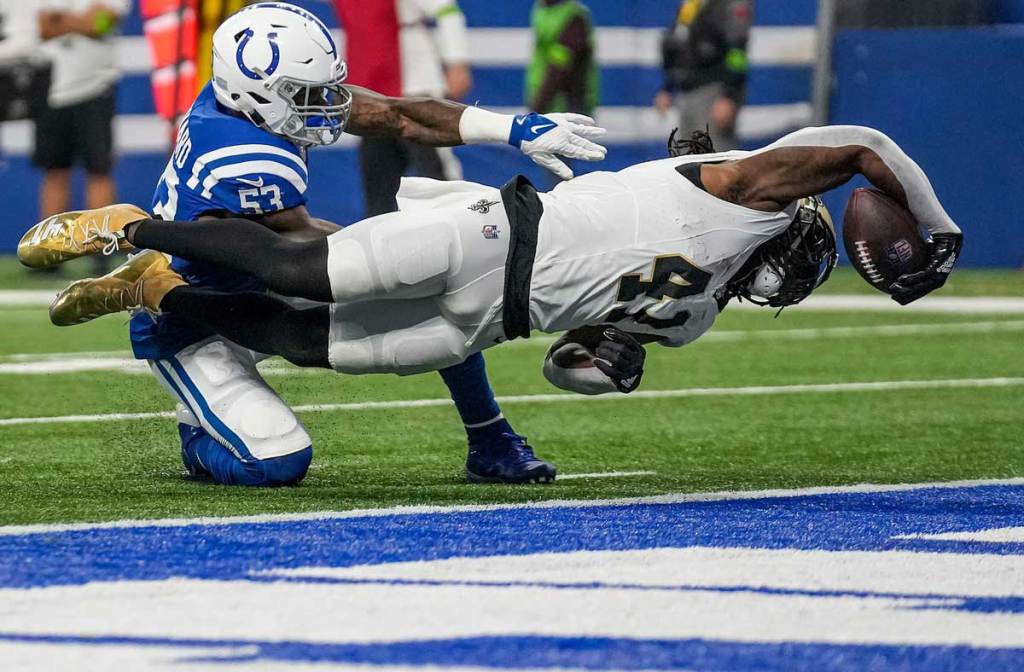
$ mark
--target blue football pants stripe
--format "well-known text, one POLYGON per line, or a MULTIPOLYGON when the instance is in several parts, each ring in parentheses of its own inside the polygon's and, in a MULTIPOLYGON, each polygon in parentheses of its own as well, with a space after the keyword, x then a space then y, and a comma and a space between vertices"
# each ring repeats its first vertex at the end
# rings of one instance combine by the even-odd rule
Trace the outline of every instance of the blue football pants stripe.
POLYGON ((251 460, 255 459, 241 438, 224 423, 212 410, 204 397, 178 360, 172 357, 166 361, 171 365, 178 377, 188 390, 194 401, 199 407, 199 413, 192 409, 193 413, 210 424, 214 430, 218 434, 236 450, 244 460, 251 460))

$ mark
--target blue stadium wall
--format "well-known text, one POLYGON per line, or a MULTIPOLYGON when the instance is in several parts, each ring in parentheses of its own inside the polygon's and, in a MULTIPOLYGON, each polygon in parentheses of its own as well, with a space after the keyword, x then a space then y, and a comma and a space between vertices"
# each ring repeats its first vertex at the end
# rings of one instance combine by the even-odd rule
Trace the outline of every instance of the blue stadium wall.
MULTIPOLYGON (((973 79, 978 90, 1000 70, 994 54, 981 70, 966 64, 949 69, 951 79, 925 92, 932 102, 908 116, 901 112, 914 106, 899 105, 900 79, 915 80, 911 69, 927 65, 919 55, 900 64, 900 75, 886 71, 893 63, 880 58, 863 58, 864 37, 842 37, 837 48, 836 122, 867 123, 885 129, 910 148, 934 177, 945 201, 960 189, 956 180, 963 157, 942 150, 951 144, 966 144, 966 130, 952 123, 947 111, 968 102, 987 110, 984 100, 960 101, 961 80, 973 79), (866 67, 873 82, 887 72, 892 81, 883 104, 872 86, 872 100, 864 96, 863 73, 866 67)), ((603 98, 598 120, 611 128, 611 152, 602 169, 611 169, 662 156, 670 119, 658 119, 649 106, 661 79, 655 45, 658 32, 674 18, 677 0, 589 0, 607 55, 602 57, 603 98)), ((810 106, 816 0, 757 0, 749 105, 740 128, 747 145, 758 145, 808 122, 810 106)), ((135 55, 144 51, 140 21, 134 14, 124 24, 126 73, 118 93, 119 155, 116 175, 122 200, 148 204, 165 161, 167 128, 155 121, 146 68, 135 55)), ((311 154, 311 209, 318 214, 342 223, 357 221, 364 211, 354 144, 349 141, 336 148, 314 150, 311 154)), ((8 150, 0 170, 10 214, 0 225, 0 252, 13 250, 22 229, 37 218, 38 175, 27 158, 30 132, 24 125, 5 125, 2 146, 8 150)), ((482 105, 512 110, 521 107, 525 48, 498 54, 489 40, 474 68, 476 86, 469 99, 482 105)), ((495 35, 519 45, 527 44, 530 1, 460 0, 471 29, 478 38, 495 35)), ((496 185, 519 171, 545 184, 545 176, 510 147, 476 147, 458 149, 467 179, 496 185)), ((998 240, 987 246, 974 239, 983 235, 980 221, 966 259, 973 265, 1021 266, 1020 254, 982 255, 981 249, 999 250, 998 240)), ((1024 0, 999 0, 1002 21, 1024 20, 1024 0)), ((298 2, 320 15, 331 27, 337 24, 326 2, 298 2)), ((967 194, 949 208, 964 222, 974 214, 959 202, 971 200, 967 194)), ((994 201, 987 214, 1000 213, 1009 221, 1005 202, 994 201)), ((974 132, 999 133, 987 123, 975 124, 974 132)), ((890 45, 872 42, 868 49, 889 49, 890 45)), ((833 207, 841 211, 842 201, 833 199, 833 207)), ((998 137, 985 146, 999 145, 998 137)))
POLYGON ((1024 23, 1024 0, 992 0, 992 12, 993 20, 998 23, 1024 23))
MULTIPOLYGON (((1024 209, 1020 196, 1024 183, 1024 122, 1021 105, 1024 88, 1024 25, 976 29, 940 30, 842 30, 837 37, 834 62, 835 86, 831 110, 831 123, 868 125, 886 132, 924 168, 949 214, 961 225, 967 235, 962 262, 966 266, 1024 268, 1024 209)), ((830 195, 826 200, 836 214, 841 213, 851 189, 864 184, 859 180, 830 195)))

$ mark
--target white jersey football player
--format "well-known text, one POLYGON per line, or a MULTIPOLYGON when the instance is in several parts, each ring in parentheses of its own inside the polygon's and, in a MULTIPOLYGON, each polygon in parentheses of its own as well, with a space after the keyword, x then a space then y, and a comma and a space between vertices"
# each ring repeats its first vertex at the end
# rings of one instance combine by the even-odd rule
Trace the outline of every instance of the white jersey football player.
MULTIPOLYGON (((833 224, 818 195, 860 174, 909 209, 932 237, 926 269, 900 278, 889 290, 895 300, 906 304, 942 286, 959 253, 962 235, 940 204, 925 174, 894 142, 880 132, 860 127, 826 127, 801 130, 759 151, 688 155, 640 164, 615 173, 593 173, 539 194, 521 177, 498 189, 474 184, 408 180, 402 189, 402 212, 362 222, 322 241, 297 244, 246 222, 167 223, 148 219, 102 230, 112 242, 198 258, 254 273, 278 293, 332 302, 331 306, 299 311, 264 295, 214 293, 189 287, 157 257, 138 281, 80 281, 63 292, 50 313, 57 324, 73 324, 114 309, 134 307, 180 315, 254 349, 279 354, 299 365, 329 367, 344 373, 416 373, 446 366, 509 339, 529 336, 531 330, 568 333, 550 349, 544 373, 558 387, 588 394, 636 389, 643 369, 643 342, 679 347, 705 334, 727 301, 739 296, 777 308, 799 303, 829 276, 837 257, 833 224), (217 253, 232 225, 246 228, 247 244, 217 253), (249 316, 241 321, 222 318, 231 311, 249 316)), ((108 212, 94 211, 76 224, 81 231, 101 228, 108 212)))
MULTIPOLYGON (((391 98, 344 84, 346 67, 327 28, 308 11, 286 2, 268 2, 249 6, 227 19, 213 35, 213 76, 180 124, 177 144, 156 189, 151 212, 167 221, 245 215, 270 230, 306 239, 327 236, 339 227, 311 217, 306 208, 309 176, 307 149, 336 142, 344 130, 358 135, 395 136, 434 146, 507 141, 564 178, 572 174, 556 155, 592 160, 603 158, 605 149, 588 140, 604 132, 581 116, 503 115, 429 98, 391 98)), ((171 315, 142 315, 132 318, 131 338, 135 356, 149 361, 155 376, 179 403, 178 417, 184 463, 192 474, 207 474, 224 484, 267 485, 296 482, 304 475, 312 454, 311 439, 295 413, 264 380, 256 368, 257 355, 194 322, 171 315)), ((528 480, 555 475, 553 466, 535 458, 501 414, 487 380, 483 360, 479 357, 442 374, 468 432, 473 473, 492 480, 528 480)), ((177 255, 171 266, 195 286, 224 291, 263 290, 258 277, 177 255)), ((137 260, 114 274, 136 274, 137 260)))

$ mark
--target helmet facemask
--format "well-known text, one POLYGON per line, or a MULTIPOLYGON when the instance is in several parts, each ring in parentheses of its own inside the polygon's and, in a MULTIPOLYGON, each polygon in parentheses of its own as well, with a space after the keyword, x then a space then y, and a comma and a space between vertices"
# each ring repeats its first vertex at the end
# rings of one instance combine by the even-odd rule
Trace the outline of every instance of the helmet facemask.
POLYGON ((819 197, 801 199, 792 224, 785 231, 763 245, 736 275, 730 284, 730 294, 760 305, 782 308, 800 303, 829 278, 838 258, 835 233, 830 214, 819 197), (751 286, 759 274, 776 275, 779 281, 778 291, 767 297, 752 293, 751 286))
POLYGON ((269 88, 271 92, 286 100, 289 114, 276 132, 287 137, 301 146, 320 145, 330 145, 337 141, 343 133, 349 118, 352 106, 352 96, 349 90, 342 85, 347 73, 344 64, 335 82, 327 84, 314 84, 283 76, 277 78, 269 88))

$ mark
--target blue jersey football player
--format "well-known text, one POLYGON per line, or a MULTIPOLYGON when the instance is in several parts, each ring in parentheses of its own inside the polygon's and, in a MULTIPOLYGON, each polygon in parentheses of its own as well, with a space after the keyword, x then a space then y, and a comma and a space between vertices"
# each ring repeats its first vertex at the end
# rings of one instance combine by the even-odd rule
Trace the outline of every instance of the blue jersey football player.
MULTIPOLYGON (((338 229, 334 224, 310 217, 306 209, 308 177, 306 149, 336 142, 344 131, 360 135, 394 135, 435 146, 509 141, 541 165, 567 179, 573 174, 558 157, 600 161, 605 149, 591 141, 604 133, 588 118, 577 115, 502 115, 445 101, 385 97, 363 89, 344 86, 346 67, 328 30, 313 14, 282 1, 251 5, 229 18, 214 35, 213 76, 181 123, 177 143, 156 190, 152 210, 157 217, 177 221, 245 214, 273 230, 299 238, 323 237, 338 229)), ((312 457, 312 440, 294 412, 263 379, 255 366, 261 356, 184 320, 139 314, 131 322, 131 340, 136 357, 148 360, 155 375, 177 401, 183 460, 189 472, 223 484, 256 485, 294 484, 304 477, 312 457)), ((466 475, 474 481, 527 482, 554 480, 555 468, 538 458, 502 415, 488 381, 481 354, 441 373, 465 425, 469 443, 466 475)), ((260 289, 254 277, 175 258, 172 266, 194 286, 229 291, 260 289)))

